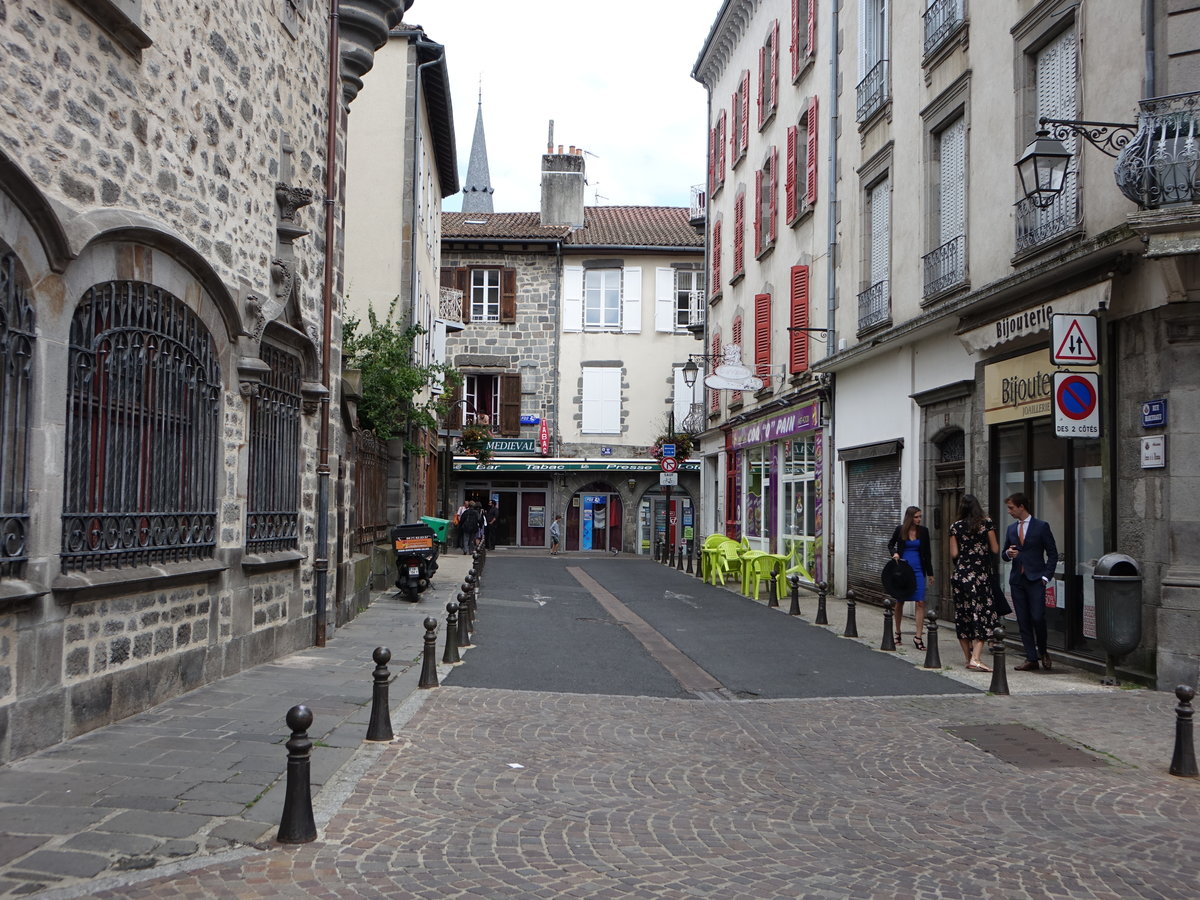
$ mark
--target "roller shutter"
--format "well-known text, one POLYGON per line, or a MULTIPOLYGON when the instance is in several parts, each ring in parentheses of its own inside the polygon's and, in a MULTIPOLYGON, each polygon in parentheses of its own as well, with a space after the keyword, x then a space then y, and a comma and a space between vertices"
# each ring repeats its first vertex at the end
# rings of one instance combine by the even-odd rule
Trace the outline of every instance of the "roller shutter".
POLYGON ((889 455, 846 460, 847 490, 847 586, 855 591, 859 600, 882 603, 881 571, 888 559, 887 544, 899 520, 901 482, 899 453, 889 455))

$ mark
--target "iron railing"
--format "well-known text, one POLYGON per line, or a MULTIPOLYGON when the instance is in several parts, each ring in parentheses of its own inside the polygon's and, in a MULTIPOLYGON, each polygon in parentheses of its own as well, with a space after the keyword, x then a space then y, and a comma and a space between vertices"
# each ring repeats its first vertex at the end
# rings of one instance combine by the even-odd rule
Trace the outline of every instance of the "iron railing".
POLYGON ((353 434, 352 445, 354 478, 352 491, 353 501, 351 506, 353 539, 355 550, 360 553, 369 553, 371 546, 387 538, 389 526, 387 515, 387 474, 389 458, 386 443, 369 431, 358 431, 353 434))
POLYGON ((302 459, 300 443, 301 393, 302 376, 299 358, 264 343, 260 357, 270 368, 251 400, 246 550, 257 553, 298 548, 299 472, 302 459))
POLYGON ((463 322, 463 291, 456 289, 442 287, 440 291, 439 306, 439 317, 447 321, 461 323, 463 322))
POLYGON ((706 192, 703 185, 693 185, 690 190, 689 221, 694 222, 698 221, 703 222, 706 216, 706 192))
POLYGON ((857 101, 857 119, 859 123, 863 122, 881 108, 890 95, 888 80, 888 60, 879 60, 856 87, 857 101))
POLYGON ((27 557, 28 506, 27 475, 32 353, 35 336, 35 315, 25 285, 18 285, 15 256, 11 253, 0 255, 0 577, 20 577, 27 557))
POLYGON ((676 309, 676 327, 683 329, 703 328, 706 316, 706 292, 702 290, 692 290, 686 292, 686 306, 684 303, 685 299, 682 293, 677 299, 679 303, 676 309))
POLYGON ((148 565, 212 557, 215 548, 217 476, 221 455, 221 380, 214 342, 201 320, 178 298, 150 284, 119 280, 90 287, 81 300, 72 319, 69 342, 61 564, 64 572, 148 565))
POLYGON ((1058 235, 1072 230, 1079 224, 1077 199, 1074 178, 1069 173, 1067 185, 1048 208, 1040 208, 1027 198, 1016 202, 1016 248, 1018 252, 1033 247, 1058 235))
POLYGON ((924 296, 929 297, 965 282, 965 236, 959 235, 923 257, 924 269, 924 296))
POLYGON ((1118 187, 1126 197, 1145 208, 1200 203, 1200 93, 1193 92, 1143 100, 1138 117, 1138 131, 1119 156, 1115 168, 1115 176, 1118 187))
POLYGON ((934 0, 923 14, 924 26, 924 53, 928 54, 937 49, 958 26, 964 19, 963 0, 934 0))
POLYGON ((858 295, 858 328, 860 332, 889 320, 891 314, 890 305, 889 282, 885 279, 873 285, 858 295))

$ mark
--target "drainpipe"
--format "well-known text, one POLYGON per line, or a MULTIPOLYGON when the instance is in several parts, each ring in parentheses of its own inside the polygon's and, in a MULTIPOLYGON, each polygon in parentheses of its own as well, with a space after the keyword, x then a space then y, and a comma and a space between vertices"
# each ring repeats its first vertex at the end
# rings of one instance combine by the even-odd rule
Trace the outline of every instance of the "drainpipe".
POLYGON ((326 167, 324 191, 324 247, 322 301, 323 322, 321 359, 323 392, 319 408, 317 526, 314 566, 316 646, 324 647, 326 643, 329 558, 329 530, 328 526, 330 466, 329 460, 331 398, 331 377, 333 286, 336 228, 336 135, 339 112, 340 82, 340 55, 339 44, 340 0, 331 0, 329 17, 327 102, 326 119, 326 167))
POLYGON ((1143 0, 1143 19, 1145 66, 1143 89, 1143 98, 1151 98, 1157 96, 1155 67, 1156 57, 1155 23, 1154 8, 1155 0, 1143 0))
MULTIPOLYGON (((831 88, 829 94, 828 156, 827 239, 828 248, 827 265, 827 322, 826 345, 828 356, 838 352, 836 324, 838 264, 837 213, 838 206, 837 151, 839 116, 838 63, 839 3, 831 3, 830 54, 831 88)), ((829 373, 829 380, 824 389, 830 414, 821 477, 826 490, 824 496, 826 532, 822 545, 822 569, 826 583, 833 584, 831 561, 829 526, 834 520, 833 509, 834 494, 832 480, 833 468, 831 458, 836 445, 835 436, 836 417, 833 401, 833 373, 829 373)))

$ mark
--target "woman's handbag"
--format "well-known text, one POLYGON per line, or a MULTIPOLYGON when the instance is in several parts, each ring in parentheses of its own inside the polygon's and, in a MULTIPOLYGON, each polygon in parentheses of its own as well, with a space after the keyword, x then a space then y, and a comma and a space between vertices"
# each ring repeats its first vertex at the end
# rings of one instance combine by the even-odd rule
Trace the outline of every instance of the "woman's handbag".
POLYGON ((998 617, 1003 617, 1008 615, 1013 611, 1003 589, 999 573, 994 571, 991 576, 990 583, 993 609, 998 617))

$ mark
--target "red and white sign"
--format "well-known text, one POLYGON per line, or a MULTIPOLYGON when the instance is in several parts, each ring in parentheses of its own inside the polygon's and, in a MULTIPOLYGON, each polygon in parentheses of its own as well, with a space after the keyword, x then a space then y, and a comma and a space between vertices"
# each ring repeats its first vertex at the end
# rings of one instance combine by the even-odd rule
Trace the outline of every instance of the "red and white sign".
POLYGON ((540 451, 543 456, 548 455, 550 450, 550 441, 547 421, 543 418, 540 424, 539 431, 539 441, 540 451))
POLYGON ((663 472, 668 473, 676 472, 678 468, 678 460, 674 457, 663 457, 660 461, 660 467, 663 472))
POLYGON ((1059 437, 1100 437, 1099 402, 1099 376, 1093 373, 1056 372, 1053 379, 1054 394, 1055 434, 1059 437))
POLYGON ((1052 364, 1057 365, 1098 365, 1097 319, 1093 315, 1055 314, 1052 318, 1052 364))

